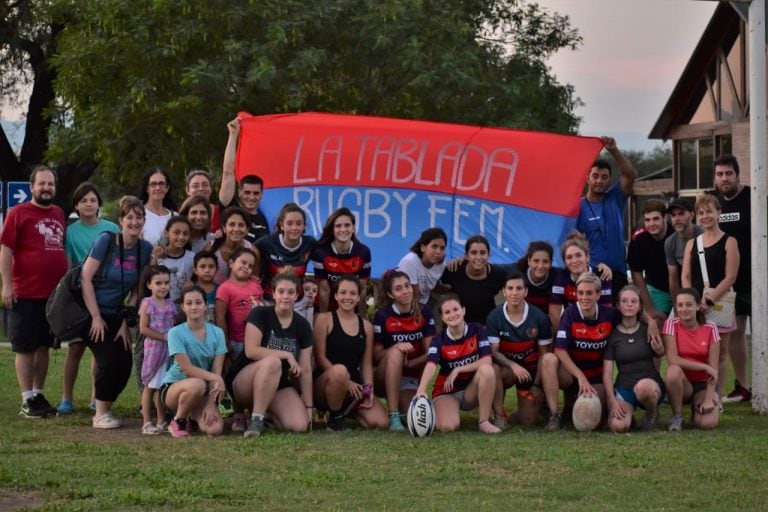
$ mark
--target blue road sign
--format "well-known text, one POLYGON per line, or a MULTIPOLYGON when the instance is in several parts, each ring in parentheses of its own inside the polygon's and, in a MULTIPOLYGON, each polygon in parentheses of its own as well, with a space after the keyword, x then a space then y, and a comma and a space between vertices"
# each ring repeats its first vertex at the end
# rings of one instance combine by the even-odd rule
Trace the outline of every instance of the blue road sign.
POLYGON ((17 205, 31 200, 30 182, 22 182, 12 181, 7 183, 7 192, 6 199, 8 208, 11 208, 17 205))

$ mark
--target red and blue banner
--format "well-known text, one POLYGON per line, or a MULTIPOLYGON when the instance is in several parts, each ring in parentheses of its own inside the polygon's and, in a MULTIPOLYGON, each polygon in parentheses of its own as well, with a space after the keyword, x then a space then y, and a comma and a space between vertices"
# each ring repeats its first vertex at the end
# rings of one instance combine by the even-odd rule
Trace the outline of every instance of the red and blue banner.
POLYGON ((236 165, 236 178, 255 173, 265 180, 265 193, 261 206, 272 224, 283 204, 295 201, 307 213, 307 233, 318 237, 329 214, 345 205, 357 215, 357 236, 372 249, 374 276, 396 265, 424 228, 442 227, 449 236, 448 259, 463 255, 466 238, 481 233, 491 242, 491 261, 513 262, 523 255, 530 240, 546 240, 557 247, 575 224, 586 176, 603 143, 600 139, 538 132, 362 116, 313 113, 255 116, 239 114, 241 126, 236 165))

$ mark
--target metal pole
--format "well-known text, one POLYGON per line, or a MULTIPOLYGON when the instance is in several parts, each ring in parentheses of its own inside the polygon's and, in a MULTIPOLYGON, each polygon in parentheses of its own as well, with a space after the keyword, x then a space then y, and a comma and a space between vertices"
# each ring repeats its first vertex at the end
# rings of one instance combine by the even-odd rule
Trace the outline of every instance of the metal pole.
POLYGON ((766 172, 768 168, 768 128, 766 122, 766 53, 765 0, 753 0, 749 6, 749 66, 750 120, 751 206, 752 232, 751 248, 752 264, 752 366, 753 410, 760 413, 768 413, 768 280, 766 255, 768 254, 768 226, 766 213, 768 180, 766 172))

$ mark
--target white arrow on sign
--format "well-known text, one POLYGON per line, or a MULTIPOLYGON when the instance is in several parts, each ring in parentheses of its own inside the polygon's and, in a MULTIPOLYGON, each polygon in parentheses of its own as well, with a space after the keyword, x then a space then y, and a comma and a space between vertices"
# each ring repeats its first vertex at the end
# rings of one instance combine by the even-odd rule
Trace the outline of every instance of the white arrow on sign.
POLYGON ((19 204, 25 202, 27 198, 27 195, 23 189, 19 189, 15 194, 14 192, 13 198, 16 199, 19 204))

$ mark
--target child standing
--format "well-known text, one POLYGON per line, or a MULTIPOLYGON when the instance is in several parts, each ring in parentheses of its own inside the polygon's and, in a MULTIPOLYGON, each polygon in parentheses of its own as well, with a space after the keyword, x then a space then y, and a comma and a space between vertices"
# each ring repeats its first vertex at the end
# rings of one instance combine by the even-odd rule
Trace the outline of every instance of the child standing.
POLYGON ((216 295, 219 285, 214 281, 218 268, 218 260, 213 252, 203 250, 196 254, 194 258, 194 266, 190 284, 195 284, 205 291, 206 310, 204 320, 210 323, 216 324, 216 295))
POLYGON ((145 286, 151 295, 142 300, 139 310, 139 331, 144 340, 144 357, 141 370, 142 381, 145 385, 141 395, 143 423, 142 433, 150 435, 163 434, 164 428, 165 408, 159 394, 154 394, 161 386, 164 377, 168 359, 167 333, 174 324, 177 311, 175 304, 168 298, 171 278, 169 268, 157 264, 149 268, 146 274, 145 286), (151 417, 153 397, 157 411, 157 422, 152 424, 151 417))
POLYGON ((263 291, 258 278, 254 278, 253 271, 258 263, 255 253, 251 249, 240 248, 233 253, 230 260, 230 272, 227 280, 220 284, 216 292, 216 323, 224 331, 230 357, 232 361, 242 352, 245 332, 245 321, 252 308, 263 304, 263 291))
MULTIPOLYGON (((259 280, 252 275, 258 264, 258 258, 252 250, 245 248, 239 248, 232 253, 229 264, 230 270, 228 279, 220 284, 216 293, 216 324, 224 331, 230 365, 243 352, 246 320, 253 307, 263 305, 263 291, 259 280)), ((239 406, 234 413, 232 430, 238 432, 244 431, 246 427, 246 420, 239 406)))
POLYGON ((171 218, 166 225, 164 233, 164 240, 167 240, 167 247, 152 252, 157 265, 162 265, 168 268, 170 272, 170 299, 175 302, 179 300, 182 287, 190 278, 193 272, 195 254, 187 249, 190 236, 191 227, 189 221, 184 217, 175 216, 171 218))

